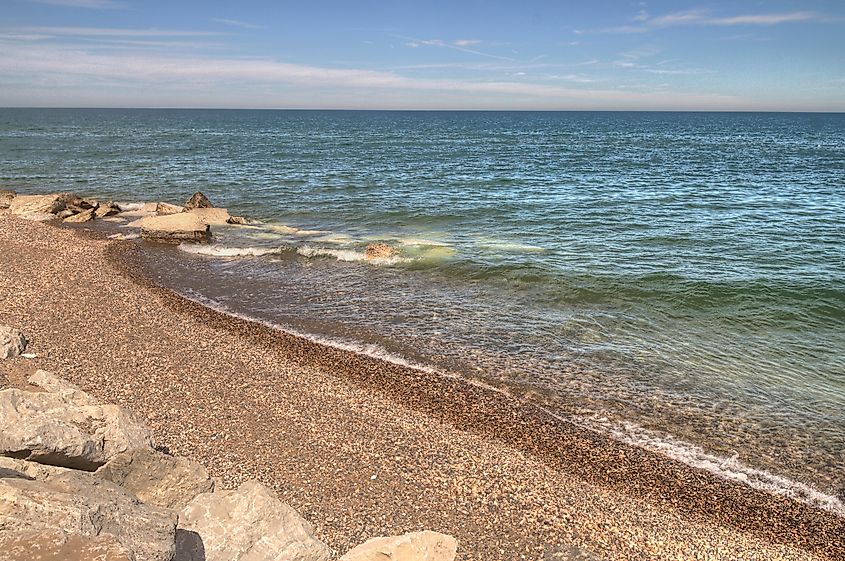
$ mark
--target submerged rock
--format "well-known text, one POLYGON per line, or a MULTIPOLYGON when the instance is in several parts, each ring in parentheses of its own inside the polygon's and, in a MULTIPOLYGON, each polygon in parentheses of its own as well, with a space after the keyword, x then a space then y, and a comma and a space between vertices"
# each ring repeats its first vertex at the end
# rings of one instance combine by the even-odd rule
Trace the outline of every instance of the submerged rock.
POLYGON ((214 488, 214 481, 201 464, 184 458, 178 458, 150 449, 136 449, 119 454, 96 471, 96 476, 113 482, 134 493, 137 498, 145 503, 176 510, 180 510, 199 494, 212 492, 214 488))
POLYGON ((206 196, 201 192, 195 192, 188 200, 185 205, 185 208, 188 210, 199 208, 212 208, 214 206, 206 196))
POLYGON ((230 216, 228 220, 227 221, 228 224, 240 225, 244 225, 248 224, 248 222, 245 217, 239 216, 230 216))
POLYGON ((377 243, 370 244, 366 247, 365 254, 365 258, 369 260, 381 258, 388 258, 396 255, 396 249, 387 244, 379 242, 377 243))
POLYGON ((0 454, 56 466, 93 471, 121 452, 137 448, 151 448, 151 439, 148 429, 139 423, 131 412, 119 406, 100 404, 80 389, 44 371, 39 371, 28 380, 48 391, 38 392, 9 389, 0 391, 0 454))
POLYGON ((11 200, 15 198, 16 192, 12 190, 1 189, 0 192, 0 209, 8 209, 11 203, 11 200))
POLYGON ((177 536, 177 561, 324 561, 330 558, 332 550, 315 538, 312 526, 292 508, 278 500, 271 490, 256 481, 248 481, 235 490, 198 495, 180 514, 177 536))
POLYGON ((186 209, 184 207, 164 202, 159 202, 156 206, 155 212, 159 215, 167 215, 180 213, 185 212, 186 209))
POLYGON ((139 561, 172 561, 175 551, 176 514, 169 510, 140 503, 136 498, 115 484, 81 472, 69 471, 45 481, 35 481, 18 478, 0 478, 0 528, 3 534, 31 530, 57 529, 67 533, 93 537, 109 534, 139 561))
POLYGON ((63 222, 68 223, 82 223, 90 221, 95 218, 95 208, 89 208, 71 216, 64 218, 63 222))
POLYGON ((104 534, 96 536, 68 533, 59 529, 44 529, 42 530, 28 530, 6 531, 0 533, 0 556, 5 561, 135 561, 135 556, 119 543, 116 537, 111 534, 104 534))
POLYGON ((357 546, 341 557, 339 561, 453 561, 456 555, 457 547, 457 541, 452 537, 448 535, 430 531, 422 531, 391 537, 380 537, 371 539, 362 544, 357 546))
POLYGON ((27 340, 23 333, 8 326, 0 326, 0 359, 5 359, 17 356, 24 352, 27 344, 27 340))
POLYGON ((137 224, 141 226, 141 234, 142 238, 153 241, 168 243, 179 243, 184 241, 207 242, 210 238, 210 227, 198 216, 191 213, 180 213, 164 216, 153 216, 140 219, 137 224))

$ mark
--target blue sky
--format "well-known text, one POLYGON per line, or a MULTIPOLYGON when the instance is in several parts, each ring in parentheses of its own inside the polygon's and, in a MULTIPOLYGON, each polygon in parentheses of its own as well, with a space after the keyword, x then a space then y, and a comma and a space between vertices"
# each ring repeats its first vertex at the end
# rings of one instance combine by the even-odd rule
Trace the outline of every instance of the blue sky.
POLYGON ((845 1, 652 2, 610 1, 373 1, 270 1, 0 0, 0 106, 194 107, 448 109, 535 109, 752 110, 845 111, 845 1))

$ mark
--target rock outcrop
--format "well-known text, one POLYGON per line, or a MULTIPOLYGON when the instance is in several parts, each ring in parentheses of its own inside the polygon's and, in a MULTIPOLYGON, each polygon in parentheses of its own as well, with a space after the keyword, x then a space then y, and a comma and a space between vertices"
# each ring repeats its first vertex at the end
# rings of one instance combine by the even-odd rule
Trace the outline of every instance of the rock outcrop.
POLYGON ((118 484, 134 494, 137 498, 145 503, 179 511, 198 495, 213 492, 215 483, 202 465, 184 458, 178 458, 150 449, 141 448, 122 453, 116 456, 96 471, 95 475, 118 484))
POLYGON ((126 491, 112 483, 81 472, 69 472, 46 481, 35 481, 18 478, 0 478, 0 532, 51 529, 87 536, 113 535, 119 544, 135 554, 137 561, 172 561, 175 554, 175 535, 177 516, 169 510, 143 504, 126 491))
POLYGON ((373 243, 368 245, 365 250, 365 258, 369 260, 389 258, 397 254, 394 248, 387 244, 379 242, 380 243, 373 243))
POLYGON ((0 558, 4 561, 135 561, 135 556, 119 543, 116 537, 110 534, 104 534, 97 536, 88 536, 80 534, 70 534, 58 529, 44 529, 42 530, 29 530, 7 531, 0 534, 0 558))
POLYGON ((89 209, 80 211, 79 213, 64 218, 63 222, 68 223, 82 223, 90 221, 94 219, 96 210, 95 208, 89 208, 89 209))
POLYGON ((213 208, 213 206, 209 199, 201 192, 195 192, 188 200, 185 205, 185 208, 188 210, 199 208, 213 208))
POLYGON ((155 209, 156 214, 161 215, 166 215, 182 213, 186 210, 184 207, 164 202, 158 202, 155 209))
POLYGON ((153 216, 142 218, 139 222, 142 238, 153 241, 169 243, 180 243, 185 241, 206 242, 210 239, 210 227, 196 215, 191 213, 179 213, 165 216, 153 216))
POLYGON ((457 543, 455 539, 448 535, 430 531, 408 533, 400 536, 374 538, 354 548, 341 557, 339 561, 453 561, 456 555, 457 543))
POLYGON ((11 203, 11 200, 15 198, 16 192, 12 190, 1 189, 0 192, 0 209, 8 209, 11 203))
POLYGON ((136 420, 131 412, 118 406, 99 404, 84 392, 44 371, 39 371, 29 381, 44 388, 47 392, 32 392, 13 389, 0 390, 0 455, 30 460, 45 464, 84 470, 94 470, 121 452, 137 448, 151 448, 151 440, 148 430, 136 420))
POLYGON ((0 359, 6 359, 20 355, 25 351, 27 343, 26 338, 23 333, 8 326, 0 326, 0 359))
POLYGON ((105 203, 100 205, 95 211, 95 216, 98 218, 103 218, 113 216, 121 212, 121 207, 112 201, 109 201, 105 203))
POLYGON ((231 217, 226 209, 220 208, 196 208, 189 211, 189 213, 198 217, 204 223, 208 225, 223 225, 227 224, 231 217))
POLYGON ((278 500, 268 488, 256 481, 248 481, 235 490, 198 495, 180 514, 177 539, 178 561, 324 561, 330 558, 332 550, 315 538, 312 526, 292 508, 278 500))
POLYGON ((9 210, 12 214, 19 215, 27 215, 36 213, 41 214, 50 214, 54 215, 66 208, 67 197, 64 194, 55 193, 46 195, 19 195, 10 200, 9 210))

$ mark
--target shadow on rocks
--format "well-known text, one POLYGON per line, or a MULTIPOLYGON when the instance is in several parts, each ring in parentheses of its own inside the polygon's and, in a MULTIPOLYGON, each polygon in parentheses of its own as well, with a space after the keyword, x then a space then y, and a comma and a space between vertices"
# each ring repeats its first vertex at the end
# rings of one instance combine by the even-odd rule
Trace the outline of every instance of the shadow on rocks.
POLYGON ((204 545, 201 536, 196 532, 183 529, 177 529, 175 538, 176 550, 174 561, 206 561, 204 545))

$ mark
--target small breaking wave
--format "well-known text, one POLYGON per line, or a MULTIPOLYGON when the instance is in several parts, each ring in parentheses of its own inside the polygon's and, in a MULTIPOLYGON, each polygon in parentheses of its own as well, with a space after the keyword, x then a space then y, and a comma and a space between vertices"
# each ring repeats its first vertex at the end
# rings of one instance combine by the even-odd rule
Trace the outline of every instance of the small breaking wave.
POLYGON ((316 247, 304 245, 297 249, 298 254, 305 257, 332 257, 339 261, 348 262, 355 262, 364 261, 379 265, 393 265, 410 261, 410 259, 395 255, 387 257, 368 258, 364 252, 347 249, 336 249, 316 247))
POLYGON ((232 247, 220 245, 210 245, 188 244, 182 243, 178 247, 181 251, 192 254, 216 257, 258 257, 281 253, 287 249, 283 247, 272 248, 250 247, 232 247))

